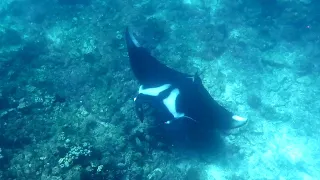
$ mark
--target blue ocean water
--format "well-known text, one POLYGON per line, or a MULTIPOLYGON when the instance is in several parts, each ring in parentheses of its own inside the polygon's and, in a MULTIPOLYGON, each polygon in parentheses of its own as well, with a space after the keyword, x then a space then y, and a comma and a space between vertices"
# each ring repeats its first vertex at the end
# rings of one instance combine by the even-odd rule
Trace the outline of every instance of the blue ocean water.
POLYGON ((242 179, 315 180, 320 178, 320 151, 319 146, 320 110, 320 77, 320 20, 319 11, 320 1, 312 0, 170 0, 163 1, 151 0, 138 1, 122 0, 1 0, 0 5, 0 179, 7 180, 157 180, 221 180, 242 179), (182 132, 179 125, 174 127, 179 130, 168 133, 168 126, 155 118, 158 114, 149 106, 144 106, 145 119, 140 123, 135 111, 134 97, 138 94, 139 84, 131 71, 124 35, 127 26, 132 27, 139 43, 161 62, 174 69, 189 74, 198 73, 204 86, 215 100, 229 111, 248 117, 248 123, 243 127, 224 132, 213 129, 204 136, 190 137, 182 132))

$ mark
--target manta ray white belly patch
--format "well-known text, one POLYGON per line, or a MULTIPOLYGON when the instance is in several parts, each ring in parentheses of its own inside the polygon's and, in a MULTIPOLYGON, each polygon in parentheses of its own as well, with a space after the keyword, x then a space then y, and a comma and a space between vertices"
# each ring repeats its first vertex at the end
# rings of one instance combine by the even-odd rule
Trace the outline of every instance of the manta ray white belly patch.
POLYGON ((166 97, 163 101, 164 104, 172 115, 177 119, 178 118, 184 117, 184 114, 182 113, 177 112, 176 107, 176 101, 177 97, 180 93, 179 89, 175 88, 177 89, 172 90, 167 98, 166 97))
POLYGON ((164 85, 157 87, 152 88, 148 88, 144 89, 142 85, 141 87, 140 85, 138 93, 141 94, 143 94, 151 96, 157 96, 162 92, 168 89, 171 85, 169 84, 164 84, 164 85))

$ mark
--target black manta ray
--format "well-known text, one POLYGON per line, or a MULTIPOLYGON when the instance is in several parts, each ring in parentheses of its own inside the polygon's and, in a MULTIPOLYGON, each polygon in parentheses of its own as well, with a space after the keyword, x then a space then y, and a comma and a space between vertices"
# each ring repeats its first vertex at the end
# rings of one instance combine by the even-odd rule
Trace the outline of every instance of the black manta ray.
POLYGON ((142 122, 144 118, 142 104, 146 103, 155 109, 163 122, 167 126, 171 125, 175 123, 180 124, 188 124, 188 129, 192 129, 196 128, 201 131, 212 130, 227 130, 239 127, 245 125, 248 119, 235 115, 219 104, 213 99, 202 83, 201 79, 196 73, 194 76, 179 72, 166 66, 150 54, 146 48, 141 47, 139 43, 128 27, 125 32, 125 38, 132 71, 141 86, 139 87, 138 94, 134 99, 137 115, 142 122))

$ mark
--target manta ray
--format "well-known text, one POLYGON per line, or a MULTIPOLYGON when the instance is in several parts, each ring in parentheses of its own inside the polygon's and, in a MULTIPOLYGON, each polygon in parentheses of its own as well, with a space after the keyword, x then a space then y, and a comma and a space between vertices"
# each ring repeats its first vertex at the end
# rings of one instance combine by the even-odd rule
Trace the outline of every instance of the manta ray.
POLYGON ((212 130, 228 130, 240 127, 246 124, 247 120, 248 119, 234 114, 215 101, 204 86, 200 77, 197 73, 195 75, 191 75, 177 71, 167 66, 152 56, 150 52, 139 43, 131 30, 127 27, 125 31, 125 38, 131 69, 136 79, 140 85, 137 95, 134 98, 136 114, 142 122, 144 119, 144 113, 143 104, 147 104, 153 108, 156 111, 164 125, 181 124, 188 124, 188 129, 196 128, 201 131, 212 130))

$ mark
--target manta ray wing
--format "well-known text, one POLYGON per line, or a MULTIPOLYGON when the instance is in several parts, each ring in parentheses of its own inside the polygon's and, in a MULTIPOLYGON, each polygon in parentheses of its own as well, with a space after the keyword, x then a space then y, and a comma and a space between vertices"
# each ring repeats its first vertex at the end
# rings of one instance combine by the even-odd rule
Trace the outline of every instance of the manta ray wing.
POLYGON ((148 50, 140 46, 140 45, 129 28, 126 28, 125 37, 126 42, 130 61, 130 65, 133 72, 140 84, 147 86, 155 86, 163 84, 170 83, 169 84, 177 82, 185 78, 189 77, 189 75, 176 71, 168 67, 160 62, 148 52, 148 50))

